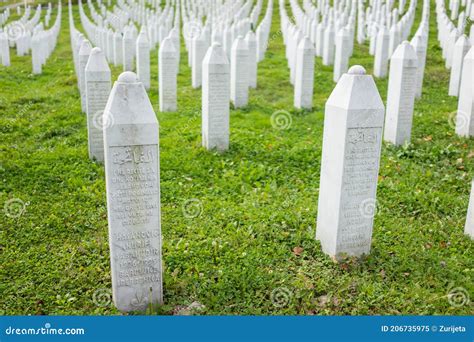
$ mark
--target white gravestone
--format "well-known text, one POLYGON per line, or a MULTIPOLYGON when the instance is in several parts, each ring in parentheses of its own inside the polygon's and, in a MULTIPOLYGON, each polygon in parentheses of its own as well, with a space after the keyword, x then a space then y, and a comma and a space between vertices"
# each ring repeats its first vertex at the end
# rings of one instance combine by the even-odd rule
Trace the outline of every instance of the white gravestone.
POLYGON ((79 70, 78 75, 80 87, 81 103, 82 112, 86 113, 86 108, 85 77, 85 68, 89 58, 90 53, 92 48, 90 42, 87 40, 82 41, 78 56, 78 62, 79 70))
POLYGON ((417 76, 415 94, 415 98, 420 98, 422 94, 423 81, 424 77, 424 73, 426 60, 427 48, 425 40, 422 35, 415 35, 412 40, 412 44, 414 48, 417 55, 418 64, 417 71, 417 76))
POLYGON ((360 66, 353 66, 341 78, 326 103, 320 184, 316 238, 321 241, 323 251, 335 259, 345 256, 359 256, 370 253, 371 240, 376 199, 376 192, 382 140, 382 130, 384 119, 384 106, 372 76, 365 74, 365 70, 360 66))
POLYGON ((123 64, 123 49, 122 34, 119 32, 115 32, 114 37, 114 47, 113 52, 114 58, 114 66, 118 66, 123 64))
POLYGON ((337 82, 343 74, 347 72, 349 63, 349 43, 350 45, 349 38, 350 40, 349 31, 347 28, 343 27, 339 31, 336 37, 336 48, 335 57, 333 78, 334 82, 337 82))
POLYGON ((131 29, 126 29, 123 38, 122 42, 122 46, 123 58, 122 57, 123 65, 123 71, 133 71, 134 67, 135 46, 134 41, 133 33, 131 29))
POLYGON ((215 43, 209 49, 203 61, 202 107, 202 146, 209 150, 215 148, 220 151, 228 150, 229 145, 229 120, 230 72, 229 63, 227 59, 226 53, 219 44, 215 43))
POLYGON ((0 53, 2 64, 2 65, 7 67, 10 66, 10 58, 9 43, 8 38, 6 33, 2 32, 0 32, 0 53))
POLYGON ((378 78, 382 78, 386 77, 388 68, 388 51, 389 37, 387 29, 383 25, 379 30, 377 36, 376 48, 374 62, 374 76, 378 78))
POLYGON ((315 45, 316 51, 316 56, 321 57, 323 56, 324 44, 324 40, 325 32, 324 23, 322 22, 321 21, 318 25, 316 35, 316 41, 315 45))
POLYGON ((256 88, 257 86, 257 45, 255 34, 251 30, 246 34, 245 40, 247 44, 249 52, 248 62, 249 76, 249 88, 256 88))
POLYGON ((42 63, 41 58, 42 60, 41 53, 41 46, 42 42, 39 37, 39 34, 34 34, 31 40, 32 50, 31 48, 32 62, 32 70, 33 74, 41 74, 42 72, 42 63))
POLYGON ((468 208, 466 220, 464 233, 474 240, 474 179, 471 184, 471 190, 468 208))
POLYGON ((142 30, 139 35, 137 39, 136 47, 137 65, 137 73, 138 77, 143 84, 146 89, 150 89, 150 45, 147 36, 146 31, 142 30))
POLYGON ((390 72, 388 85, 387 108, 386 119, 384 133, 384 140, 388 141, 396 145, 402 145, 407 142, 410 142, 415 95, 415 90, 417 75, 417 69, 418 63, 415 51, 410 43, 404 41, 395 51, 391 57, 390 72))
POLYGON ((470 48, 470 44, 468 38, 463 33, 458 39, 454 47, 452 63, 450 78, 449 89, 449 95, 458 97, 461 77, 462 67, 463 61, 465 56, 470 48))
POLYGON ((203 32, 192 39, 192 88, 199 88, 202 83, 202 61, 206 52, 206 42, 204 32, 203 32))
POLYGON ((235 108, 246 106, 248 103, 249 77, 248 66, 248 57, 249 51, 246 42, 240 35, 233 43, 231 51, 231 85, 230 96, 235 108))
POLYGON ((333 65, 334 61, 334 55, 335 45, 334 47, 335 39, 335 35, 334 26, 332 22, 333 21, 330 21, 324 35, 323 59, 323 65, 327 66, 329 65, 333 65))
POLYGON ((110 124, 110 117, 104 115, 104 110, 110 93, 111 85, 111 72, 102 49, 96 47, 91 50, 89 59, 85 69, 85 82, 86 102, 88 137, 88 144, 89 158, 94 159, 100 162, 104 162, 104 153, 103 130, 104 126, 110 124))
POLYGON ((456 119, 456 133, 461 136, 468 137, 474 136, 474 45, 469 51, 464 58, 463 65, 460 89, 459 94, 458 107, 456 119))
POLYGON ((159 99, 160 111, 165 112, 173 112, 177 110, 177 85, 176 62, 177 57, 176 56, 177 52, 173 43, 170 37, 163 40, 160 46, 159 53, 159 99))
POLYGON ((307 36, 301 40, 301 41, 297 48, 294 95, 294 106, 298 109, 311 109, 313 102, 314 74, 315 52, 312 44, 307 36))
POLYGON ((110 254, 114 305, 121 311, 144 311, 149 304, 159 304, 163 303, 161 241, 160 196, 159 129, 157 119, 144 87, 133 72, 125 72, 120 75, 111 92, 105 111, 111 117, 111 123, 104 130, 105 163, 110 254))

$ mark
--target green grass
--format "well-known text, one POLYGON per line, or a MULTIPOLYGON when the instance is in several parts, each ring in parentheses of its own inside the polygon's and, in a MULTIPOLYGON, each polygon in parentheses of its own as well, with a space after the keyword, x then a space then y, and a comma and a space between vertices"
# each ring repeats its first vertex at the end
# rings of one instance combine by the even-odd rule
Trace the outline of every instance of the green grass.
MULTIPOLYGON (((317 58, 313 112, 293 110, 293 94, 279 30, 279 14, 275 4, 270 45, 265 59, 259 65, 257 90, 251 90, 250 103, 246 108, 231 111, 231 148, 224 155, 201 149, 200 90, 192 89, 186 53, 182 48, 178 92, 179 112, 159 113, 157 94, 157 51, 152 52, 152 87, 149 94, 160 122, 161 186, 165 304, 158 313, 171 314, 195 301, 205 306, 197 314, 472 314, 472 305, 451 306, 446 295, 454 288, 462 287, 474 299, 473 273, 474 269, 473 243, 463 232, 474 162, 474 140, 457 138, 450 124, 450 114, 457 109, 457 99, 446 96, 449 74, 444 65, 436 38, 434 6, 433 2, 429 48, 423 96, 416 104, 411 145, 399 148, 383 146, 378 189, 379 208, 375 221, 371 255, 363 259, 334 264, 321 250, 320 244, 314 239, 318 196, 324 104, 333 87, 332 68, 323 66, 317 58), (272 128, 270 117, 276 110, 288 110, 292 116, 292 126, 285 131, 272 128), (183 213, 183 203, 196 198, 204 208, 199 217, 187 218, 183 213)), ((11 68, 0 67, 0 206, 15 197, 28 205, 17 219, 0 214, 0 314, 120 314, 112 305, 96 305, 93 295, 111 289, 104 168, 88 160, 86 118, 81 112, 69 41, 67 9, 64 5, 62 28, 57 48, 46 64, 42 75, 31 75, 31 57, 12 57, 11 68)), ((371 74, 373 61, 366 46, 356 46, 350 64, 362 64, 371 74)), ((386 97, 387 80, 376 80, 381 96, 386 97)), ((120 70, 113 67, 113 80, 118 77, 120 70)))

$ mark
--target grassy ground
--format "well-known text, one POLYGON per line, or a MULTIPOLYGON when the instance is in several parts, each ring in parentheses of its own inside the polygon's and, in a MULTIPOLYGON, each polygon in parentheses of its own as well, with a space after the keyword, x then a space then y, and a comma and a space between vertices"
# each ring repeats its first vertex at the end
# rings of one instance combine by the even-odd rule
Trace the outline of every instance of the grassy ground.
MULTIPOLYGON (((448 293, 466 294, 473 298, 473 243, 463 233, 473 168, 474 140, 457 138, 454 132, 450 113, 456 110, 458 100, 447 96, 448 72, 443 66, 435 30, 435 15, 432 9, 430 40, 423 96, 416 104, 412 144, 399 148, 383 145, 378 191, 379 210, 376 214, 371 255, 362 260, 335 264, 321 252, 320 244, 314 239, 317 210, 324 104, 333 87, 332 70, 316 59, 314 111, 294 111, 293 94, 279 30, 279 15, 275 6, 269 51, 259 66, 258 88, 251 91, 249 107, 231 111, 231 149, 223 155, 200 148, 200 90, 192 89, 186 55, 182 49, 177 113, 159 113, 157 95, 157 52, 152 52, 152 85, 150 96, 160 122, 162 214, 165 304, 158 313, 171 314, 195 301, 199 303, 197 313, 212 314, 471 314, 473 305, 451 305, 448 293), (270 117, 278 109, 291 112, 292 124, 287 130, 274 129, 270 117), (196 204, 197 215, 187 215, 188 203, 196 204)), ((31 74, 31 57, 13 57, 11 68, 0 67, 0 205, 12 209, 11 199, 21 200, 13 218, 2 214, 0 222, 0 314, 119 314, 109 300, 111 284, 107 230, 104 168, 88 160, 86 118, 82 113, 73 68, 65 6, 59 45, 39 76, 31 74)), ((357 46, 350 64, 360 64, 372 71, 373 58, 369 56, 367 46, 357 46)), ((387 80, 376 80, 379 90, 385 100, 387 80)), ((118 76, 120 70, 113 68, 113 79, 118 76)))

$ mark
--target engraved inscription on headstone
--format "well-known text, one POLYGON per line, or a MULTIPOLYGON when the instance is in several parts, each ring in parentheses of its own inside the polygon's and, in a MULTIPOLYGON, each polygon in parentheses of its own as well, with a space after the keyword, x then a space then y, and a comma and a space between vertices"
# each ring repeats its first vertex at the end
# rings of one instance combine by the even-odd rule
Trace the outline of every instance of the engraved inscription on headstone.
POLYGON ((316 239, 320 240, 324 252, 337 260, 344 256, 359 256, 369 253, 372 233, 381 145, 384 116, 384 106, 372 77, 365 74, 365 70, 360 66, 354 66, 342 76, 326 103, 318 211, 316 239))
POLYGON ((110 114, 113 123, 104 129, 105 156, 110 252, 114 303, 118 309, 125 312, 145 310, 149 304, 162 304, 162 279, 161 237, 160 216, 160 191, 158 122, 143 85, 134 73, 126 72, 120 75, 111 92, 105 111, 110 114))

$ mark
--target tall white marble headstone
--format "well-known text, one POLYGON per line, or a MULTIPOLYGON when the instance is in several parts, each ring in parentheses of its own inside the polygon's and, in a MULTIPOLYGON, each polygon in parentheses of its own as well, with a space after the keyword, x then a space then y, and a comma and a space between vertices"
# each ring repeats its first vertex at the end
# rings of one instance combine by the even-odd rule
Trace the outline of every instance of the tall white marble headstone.
POLYGON ((334 63, 335 43, 335 37, 334 24, 330 21, 327 28, 326 28, 324 36, 323 57, 323 65, 327 65, 326 66, 335 64, 334 63))
POLYGON ((103 52, 100 48, 96 47, 91 50, 89 59, 85 69, 85 82, 86 102, 88 137, 88 144, 89 158, 94 159, 100 162, 104 162, 104 153, 103 128, 111 123, 111 118, 104 113, 105 108, 111 89, 111 72, 103 52))
POLYGON ((209 150, 215 148, 221 151, 227 150, 229 146, 229 132, 230 120, 229 116, 230 86, 230 71, 229 64, 226 53, 219 44, 214 43, 208 50, 203 62, 202 104, 202 146, 209 150))
POLYGON ((471 46, 467 36, 463 34, 458 39, 454 47, 451 70, 449 88, 449 95, 458 97, 463 61, 465 56, 469 50, 471 46))
POLYGON ((456 119, 456 133, 461 136, 466 137, 474 136, 474 46, 472 46, 464 58, 459 94, 458 107, 456 119))
POLYGON ((135 49, 135 45, 134 40, 133 33, 131 29, 126 29, 123 36, 122 45, 123 59, 122 57, 123 63, 123 71, 133 71, 134 67, 135 49))
POLYGON ((125 72, 120 75, 111 92, 105 111, 111 118, 111 123, 104 130, 105 165, 110 254, 112 278, 113 300, 116 307, 122 312, 143 311, 151 304, 161 304, 163 300, 162 277, 160 197, 159 130, 157 119, 145 89, 134 73, 125 72))
POLYGON ((3 67, 4 66, 10 66, 10 60, 9 41, 7 35, 5 32, 0 32, 0 55, 3 67))
POLYGON ((90 53, 92 48, 90 42, 87 40, 83 40, 80 47, 78 57, 78 75, 80 87, 81 103, 82 112, 86 113, 86 107, 85 76, 85 68, 89 58, 90 53))
POLYGON ((336 46, 335 57, 333 78, 334 82, 337 82, 343 74, 347 72, 349 63, 349 51, 350 45, 349 38, 350 40, 349 30, 344 27, 339 30, 336 36, 336 46))
POLYGON ((146 32, 142 29, 138 36, 136 45, 137 67, 137 75, 140 80, 143 84, 146 90, 150 88, 150 46, 148 38, 146 32))
POLYGON ((411 132, 412 126, 418 63, 415 51, 409 42, 405 41, 400 44, 391 57, 390 71, 388 87, 387 104, 387 109, 384 133, 384 140, 388 141, 396 145, 402 145, 407 142, 410 142, 411 132))
POLYGON ((233 103, 235 108, 246 106, 248 103, 249 81, 248 62, 248 57, 249 51, 246 43, 242 36, 238 36, 233 43, 231 51, 231 83, 230 98, 233 103))
POLYGON ((114 35, 113 54, 114 66, 118 66, 123 64, 123 49, 122 34, 118 31, 114 33, 114 35))
POLYGON ((245 40, 247 44, 249 52, 248 62, 249 78, 249 88, 257 88, 257 66, 258 68, 257 61, 257 43, 255 35, 252 31, 248 31, 246 35, 245 40))
POLYGON ((415 94, 415 98, 420 98, 422 94, 423 83, 425 66, 426 62, 427 48, 425 37, 417 34, 413 38, 411 44, 412 44, 417 55, 418 64, 417 71, 417 76, 415 94))
POLYGON ((315 51, 311 42, 307 36, 302 39, 297 48, 294 94, 294 106, 298 109, 311 109, 313 102, 314 75, 315 51))
POLYGON ((202 61, 206 53, 206 40, 203 31, 201 34, 194 37, 192 41, 192 88, 199 88, 202 83, 202 61))
POLYGON ((374 62, 374 76, 378 78, 382 78, 386 77, 388 69, 388 51, 389 37, 387 29, 383 25, 379 30, 377 36, 376 48, 374 62))
POLYGON ((177 52, 171 38, 167 37, 161 43, 159 51, 159 74, 158 72, 159 80, 159 99, 160 111, 165 112, 172 112, 177 110, 177 79, 176 68, 177 52))
POLYGON ((353 66, 340 79, 326 103, 318 211, 316 239, 320 240, 324 252, 337 260, 344 256, 360 256, 370 252, 373 223, 376 201, 376 192, 382 140, 382 131, 384 119, 384 106, 372 76, 366 74, 362 66, 353 66))

